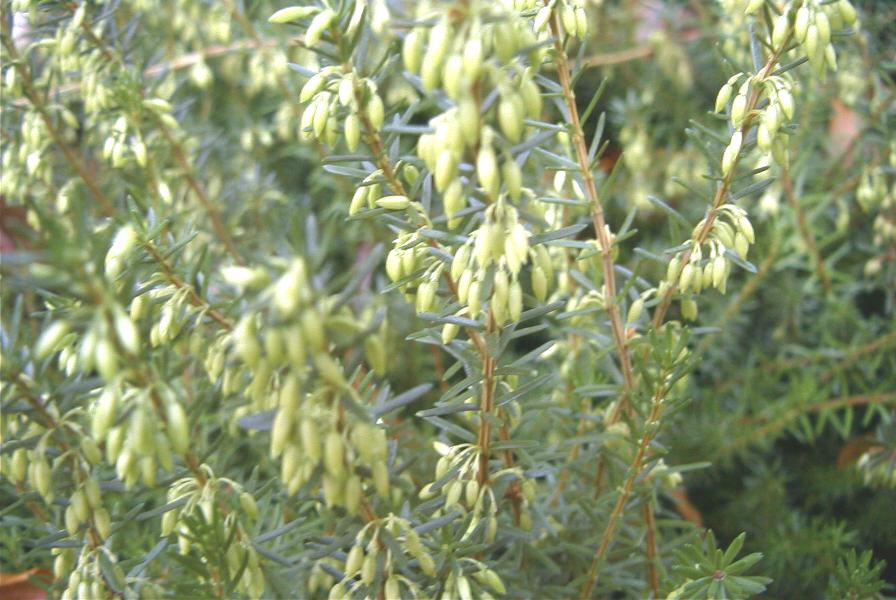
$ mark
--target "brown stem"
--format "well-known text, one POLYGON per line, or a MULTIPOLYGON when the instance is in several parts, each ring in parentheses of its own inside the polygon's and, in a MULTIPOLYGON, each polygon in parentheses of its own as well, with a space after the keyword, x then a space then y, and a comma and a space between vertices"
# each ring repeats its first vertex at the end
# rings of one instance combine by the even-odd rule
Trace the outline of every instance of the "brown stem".
MULTIPOLYGON (((489 353, 485 347, 482 356, 482 369, 483 375, 480 403, 480 419, 478 436, 479 458, 479 465, 477 479, 481 487, 488 484, 490 475, 489 468, 491 437, 491 419, 494 408, 494 373, 496 365, 495 359, 489 353)), ((490 309, 487 319, 487 327, 489 332, 494 331, 497 327, 490 309)))
POLYGON ((183 148, 166 126, 159 119, 157 123, 160 131, 170 146, 175 160, 181 168, 188 185, 192 190, 208 215, 213 229, 224 245, 227 252, 237 264, 245 264, 223 222, 217 209, 206 193, 204 189, 195 176, 194 170, 187 157, 183 148))
MULTIPOLYGON (((572 87, 568 58, 562 44, 560 14, 555 10, 551 18, 558 75, 563 91, 564 99, 570 116, 571 138, 585 185, 586 192, 591 206, 591 216, 601 253, 601 260, 604 278, 604 297, 614 340, 617 347, 624 383, 623 394, 612 410, 605 425, 611 425, 617 422, 623 412, 629 410, 630 396, 634 388, 634 378, 624 325, 617 302, 615 271, 611 243, 611 235, 606 225, 602 204, 596 189, 585 140, 572 87)), ((605 458, 602 454, 599 460, 595 482, 595 493, 600 494, 601 482, 606 466, 605 458)), ((597 558, 593 568, 597 577, 597 558)), ((608 531, 607 545, 613 532, 608 531)), ((577 453, 577 448, 573 448, 571 453, 577 453)))
POLYGON ((195 290, 193 286, 182 280, 179 276, 175 274, 172 268, 165 258, 151 242, 146 242, 145 246, 148 252, 158 264, 166 278, 171 284, 180 289, 186 290, 188 299, 191 304, 197 307, 204 309, 206 313, 211 318, 228 331, 232 330, 233 326, 231 322, 221 313, 209 305, 207 301, 200 296, 195 290))
MULTIPOLYGON (((497 363, 496 359, 490 355, 482 336, 473 329, 466 328, 467 335, 482 358, 483 378, 480 405, 480 428, 478 434, 479 456, 479 467, 477 478, 479 485, 486 485, 489 480, 489 468, 491 437, 491 423, 487 416, 493 415, 494 409, 495 370, 497 363)), ((370 148, 376 163, 386 179, 394 194, 407 196, 408 192, 398 177, 394 167, 385 150, 378 131, 373 125, 365 108, 364 91, 359 77, 354 77, 353 90, 365 141, 370 148)), ((515 522, 519 523, 520 515, 518 483, 508 489, 513 501, 515 522)), ((446 270, 443 276, 451 294, 457 298, 457 284, 446 270)), ((505 465, 510 468, 513 464, 513 454, 507 450, 504 454, 505 465)), ((495 330, 496 324, 489 310, 487 328, 490 332, 495 330)), ((346 73, 350 73, 355 69, 351 63, 344 63, 343 69, 346 73)), ((342 34, 337 30, 333 30, 334 39, 338 45, 342 34)), ((501 435, 509 436, 505 422, 501 429, 501 435)), ((430 240, 430 244, 437 246, 435 240, 430 240)))
MULTIPOLYGON (((44 422, 45 426, 55 431, 61 431, 59 423, 47 409, 43 402, 39 398, 33 394, 27 381, 21 373, 17 373, 12 377, 18 386, 27 402, 40 414, 41 418, 44 422)), ((60 440, 59 446, 66 452, 70 447, 64 440, 60 440)))
MULTIPOLYGON (((520 524, 522 514, 521 497, 521 487, 518 479, 515 479, 509 484, 504 496, 511 501, 514 521, 517 526, 520 524)), ((499 408, 497 412, 502 422, 498 432, 499 438, 502 442, 508 442, 510 437, 507 419, 504 409, 499 408)), ((514 463, 514 459, 513 452, 508 449, 502 452, 505 465, 509 469, 513 467, 514 463)))
POLYGON ((613 65, 646 58, 652 55, 656 49, 652 46, 648 45, 644 45, 593 56, 585 59, 583 62, 583 67, 595 67, 613 65))
POLYGON ((604 293, 607 312, 610 320, 613 337, 618 350, 625 391, 621 402, 617 404, 620 410, 627 406, 628 397, 634 386, 631 362, 623 324, 616 298, 616 285, 611 236, 607 228, 602 204, 597 192, 591 167, 588 157, 588 151, 576 104, 575 94, 572 85, 568 58, 562 44, 562 30, 559 13, 555 10, 551 22, 554 38, 555 57, 558 74, 570 120, 571 137, 589 201, 591 217, 600 247, 604 280, 604 293))
MULTIPOLYGON (((581 598, 585 599, 590 597, 599 574, 599 569, 615 532, 616 525, 633 486, 635 479, 640 472, 646 448, 653 437, 661 411, 662 396, 654 396, 650 415, 646 422, 647 428, 642 436, 635 458, 629 468, 630 473, 624 484, 592 563, 581 598)), ((710 209, 701 227, 693 238, 693 244, 683 254, 679 273, 675 274, 670 282, 669 288, 663 296, 654 313, 651 327, 658 329, 662 324, 677 286, 678 277, 683 266, 687 264, 693 248, 703 243, 711 230, 718 210, 726 198, 735 174, 737 161, 740 157, 740 152, 733 165, 718 186, 710 209)), ((753 122, 753 114, 759 99, 760 89, 758 85, 753 88, 747 102, 746 117, 740 129, 742 135, 745 139, 753 122)), ((772 54, 756 77, 757 81, 762 81, 769 76, 777 63, 780 55, 790 42, 789 35, 779 49, 772 54)), ((599 490, 602 477, 605 470, 605 462, 601 460, 598 467, 597 487, 599 490)), ((658 394, 663 390, 659 388, 658 394)))
MULTIPOLYGON (((855 349, 844 356, 837 358, 837 362, 834 366, 822 373, 818 379, 822 383, 828 382, 833 376, 851 365, 863 356, 873 353, 879 350, 888 348, 896 343, 896 331, 893 331, 855 349)), ((773 361, 760 367, 761 373, 775 373, 809 365, 815 362, 830 360, 831 356, 823 356, 813 355, 773 361)), ((744 382, 744 377, 737 377, 723 385, 718 387, 718 391, 724 391, 744 382)))
POLYGON ((721 450, 722 455, 726 455, 748 446, 755 441, 766 439, 771 435, 775 435, 801 416, 819 412, 824 410, 871 404, 896 405, 896 393, 873 394, 842 397, 827 400, 823 402, 798 406, 787 411, 779 417, 763 426, 750 431, 746 434, 735 439, 721 450))
POLYGON ((800 203, 795 194, 789 168, 784 166, 781 173, 782 188, 790 206, 794 212, 799 232, 815 266, 815 269, 826 295, 831 294, 831 282, 828 276, 814 237, 809 227, 800 203))
MULTIPOLYGON (((628 470, 629 473, 623 484, 616 502, 611 512, 599 545, 593 559, 587 575, 585 584, 579 596, 580 600, 586 600, 590 598, 599 576, 600 568, 615 534, 616 527, 631 494, 636 480, 640 476, 649 445, 656 435, 662 410, 663 399, 666 392, 664 384, 660 383, 652 399, 650 412, 645 423, 645 428, 640 440, 636 453, 628 470)), ((661 382, 665 379, 666 373, 659 378, 661 382)))
POLYGON ((446 381, 444 376, 445 372, 444 365, 440 349, 435 345, 430 345, 430 351, 436 376, 438 380, 439 389, 443 392, 447 391, 448 387, 448 382, 446 381))
POLYGON ((379 133, 373 125, 365 108, 364 91, 357 79, 355 77, 354 93, 356 102, 359 108, 358 113, 364 132, 364 137, 374 156, 376 164, 381 169, 392 191, 398 195, 407 196, 407 192, 396 174, 395 170, 384 149, 379 133))
MULTIPOLYGON (((21 391, 27 402, 40 414, 45 426, 58 433, 63 433, 63 426, 46 408, 43 402, 33 394, 28 383, 20 373, 16 373, 12 379, 21 391)), ((86 523, 86 536, 89 543, 94 548, 102 545, 103 539, 96 528, 95 521, 93 517, 86 523)), ((28 499, 24 504, 33 515, 44 523, 51 523, 51 515, 44 511, 40 504, 28 499)), ((82 471, 80 462, 81 458, 75 455, 71 455, 75 485, 82 485, 89 476, 82 471)), ((58 445, 64 454, 71 451, 72 447, 63 439, 58 439, 58 445)), ((24 487, 17 483, 16 488, 20 494, 24 492, 24 487)), ((111 589, 107 581, 107 587, 111 589)), ((120 597, 120 593, 115 596, 120 597)))
POLYGON ((645 499, 643 510, 643 517, 647 528, 646 543, 646 553, 649 585, 654 599, 660 598, 659 583, 659 575, 657 565, 657 544, 656 535, 657 527, 652 496, 645 499))
MULTIPOLYGON (((648 58, 657 52, 656 45, 646 44, 595 55, 585 58, 582 63, 583 68, 589 68, 620 64, 632 61, 648 58)), ((697 27, 682 30, 673 41, 677 43, 683 43, 692 42, 701 38, 701 30, 697 27)))

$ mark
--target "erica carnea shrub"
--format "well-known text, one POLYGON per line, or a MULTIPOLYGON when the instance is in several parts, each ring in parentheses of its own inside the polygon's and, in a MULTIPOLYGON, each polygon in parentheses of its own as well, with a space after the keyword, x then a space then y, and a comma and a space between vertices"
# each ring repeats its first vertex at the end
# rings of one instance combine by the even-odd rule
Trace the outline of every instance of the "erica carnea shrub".
POLYGON ((2 3, 2 459, 0 556, 6 572, 46 568, 50 595, 66 598, 149 597, 418 598, 603 598, 882 597, 894 525, 883 517, 894 499, 896 156, 891 8, 842 0, 741 0, 656 4, 592 0, 419 2, 362 0, 289 6, 270 2, 128 1, 2 3))

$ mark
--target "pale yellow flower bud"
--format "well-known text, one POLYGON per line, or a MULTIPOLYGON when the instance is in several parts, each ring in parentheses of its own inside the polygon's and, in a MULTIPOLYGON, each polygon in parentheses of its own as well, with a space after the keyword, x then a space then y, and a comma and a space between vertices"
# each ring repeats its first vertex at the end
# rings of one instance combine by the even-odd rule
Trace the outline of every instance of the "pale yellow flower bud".
POLYGON ((730 173, 739 155, 742 143, 742 132, 738 130, 733 133, 729 144, 723 153, 722 162, 722 173, 725 177, 730 173))
POLYGON ((721 288, 722 283, 727 274, 727 262, 723 255, 719 254, 713 259, 712 266, 713 264, 712 273, 712 286, 716 288, 721 288))
POLYGON ((276 24, 281 24, 288 23, 305 18, 316 13, 321 9, 315 6, 290 6, 277 11, 269 17, 268 22, 276 24))
POLYGON ((456 337, 459 332, 459 325, 452 323, 445 323, 442 328, 441 337, 442 343, 446 345, 450 343, 456 337))
POLYGON ((446 149, 441 151, 438 157, 434 174, 434 182, 437 190, 443 192, 452 180, 456 177, 457 169, 457 158, 451 150, 446 149))
POLYGON ((756 141, 758 148, 764 152, 770 152, 773 139, 772 141, 772 134, 770 133, 766 124, 763 123, 758 126, 756 141))
POLYGON ((463 73, 471 82, 475 82, 479 77, 483 64, 483 49, 481 40, 475 37, 468 40, 464 46, 462 64, 463 73))
POLYGON ((175 400, 171 400, 166 405, 166 426, 168 437, 175 452, 181 455, 185 454, 189 446, 190 440, 189 429, 189 425, 186 413, 180 403, 175 400))
POLYGON ((376 130, 380 130, 384 124, 385 118, 385 110, 383 102, 379 95, 376 93, 372 93, 367 103, 367 113, 372 126, 376 130))
POLYGON ((693 264, 689 263, 684 266, 681 272, 679 284, 681 291, 687 291, 694 277, 694 269, 693 264))
POLYGON ((733 92, 733 87, 727 83, 721 87, 717 95, 715 103, 715 112, 717 113, 722 112, 730 99, 733 92))
POLYGON ((765 0, 748 0, 745 8, 744 13, 750 15, 756 13, 764 4, 765 0))
POLYGON ((480 289, 481 285, 478 280, 475 280, 470 283, 469 288, 468 296, 467 300, 471 318, 475 318, 480 314, 481 306, 480 289))
POLYGON ((515 278, 511 283, 508 292, 508 298, 507 302, 510 319, 515 322, 519 321, 522 311, 523 305, 522 290, 518 281, 515 278))
POLYGON ((344 446, 342 438, 338 432, 334 431, 330 431, 325 438, 324 447, 324 464, 328 473, 336 477, 340 477, 345 473, 344 456, 344 446))
POLYGON ((733 125, 738 126, 742 123, 745 115, 747 104, 747 97, 743 94, 738 94, 734 99, 731 109, 731 121, 733 125))
POLYGON ((772 43, 774 48, 780 48, 786 39, 790 29, 789 16, 785 13, 775 18, 772 35, 772 43))
POLYGON ((334 11, 330 9, 324 9, 313 18, 306 32, 304 43, 309 47, 316 46, 324 32, 328 29, 335 19, 336 15, 334 11))
POLYGON ((734 247, 736 252, 740 258, 746 260, 748 254, 749 248, 749 243, 746 238, 744 234, 739 231, 735 234, 734 247))
POLYGON ((807 4, 803 4, 797 11, 794 26, 794 35, 797 42, 802 43, 806 40, 811 15, 810 10, 807 4))
POLYGON ((406 196, 398 195, 392 195, 381 198, 375 202, 377 206, 391 210, 402 210, 406 208, 410 205, 410 201, 406 196))
POLYGON ((347 148, 351 153, 358 149, 361 134, 360 123, 358 118, 355 114, 351 114, 346 117, 344 125, 344 134, 347 148))
POLYGON ((858 18, 856 10, 849 0, 840 0, 837 6, 841 17, 846 24, 852 26, 857 22, 858 18))
POLYGON ((523 130, 523 116, 517 109, 517 102, 512 98, 508 96, 503 96, 499 102, 498 111, 498 119, 501 130, 511 143, 516 143, 520 141, 523 130))
POLYGON ((500 180, 495 153, 491 146, 483 146, 480 150, 478 155, 476 164, 479 181, 483 189, 489 197, 496 198, 500 187, 500 180))
POLYGON ((39 359, 44 358, 53 352, 57 350, 60 343, 70 330, 69 324, 63 320, 57 320, 50 324, 42 333, 35 345, 35 356, 39 359))
POLYGON ((522 192, 522 172, 517 163, 512 159, 507 159, 502 165, 502 175, 507 192, 510 198, 515 201, 520 199, 522 192))
POLYGON ((405 68, 410 72, 415 74, 419 73, 421 63, 423 56, 423 48, 424 40, 420 31, 416 29, 412 29, 405 37, 402 47, 402 57, 405 68))

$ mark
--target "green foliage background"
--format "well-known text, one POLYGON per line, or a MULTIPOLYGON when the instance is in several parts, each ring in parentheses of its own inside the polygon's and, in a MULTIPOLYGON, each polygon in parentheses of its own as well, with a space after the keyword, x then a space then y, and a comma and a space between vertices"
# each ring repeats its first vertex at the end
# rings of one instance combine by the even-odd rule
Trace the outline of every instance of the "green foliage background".
MULTIPOLYGON (((547 316, 532 323, 546 325, 509 341, 508 364, 556 338, 584 331, 601 348, 570 364, 555 352, 527 365, 518 382, 539 381, 522 399, 509 444, 535 488, 527 531, 504 501, 496 543, 459 541, 467 525, 440 525, 443 513, 418 497, 439 460, 431 445, 476 422, 451 412, 437 421, 416 414, 440 405, 440 376, 449 368, 442 391, 476 372, 437 344, 441 325, 422 319, 386 276, 383 263, 399 219, 347 218, 355 187, 373 168, 369 156, 340 160, 347 150, 299 135, 300 90, 319 59, 299 41, 306 28, 267 23, 279 2, 134 1, 86 2, 85 27, 70 27, 78 2, 3 2, 2 132, 2 481, 0 485, 0 562, 5 573, 37 567, 56 570, 55 594, 61 594, 80 548, 100 545, 109 551, 96 564, 105 595, 181 597, 234 596, 307 597, 314 577, 324 598, 363 521, 354 513, 321 501, 316 479, 290 494, 268 449, 277 392, 253 390, 252 369, 235 371, 231 385, 207 376, 207 351, 225 347, 244 314, 266 314, 273 299, 264 285, 242 289, 220 273, 243 260, 273 282, 301 255, 333 359, 359 393, 364 417, 388 430, 390 492, 375 495, 370 464, 359 471, 378 516, 393 512, 417 526, 440 572, 427 580, 412 556, 400 569, 428 595, 450 594, 444 583, 466 572, 462 558, 481 560, 501 575, 509 597, 573 597, 577 595, 629 462, 631 448, 597 427, 612 399, 598 393, 575 398, 583 407, 558 401, 556 372, 574 387, 620 384, 605 327, 547 316), (189 414, 189 449, 153 480, 123 481, 114 459, 68 464, 87 433, 106 374, 39 354, 36 342, 53 321, 65 321, 79 334, 129 308, 137 295, 174 288, 195 290, 179 305, 180 333, 155 345, 149 342, 169 297, 160 291, 140 321, 140 350, 115 366, 135 388, 165 382, 189 414), (193 518, 193 553, 178 553, 174 536, 160 537, 162 513, 171 512, 169 488, 181 478, 200 477, 199 463, 236 484, 220 483, 215 518, 193 518), (67 534, 65 513, 74 493, 90 478, 99 481, 112 532, 98 540, 96 520, 67 534), (24 448, 32 464, 42 452, 53 465, 52 494, 37 493, 33 478, 15 478, 14 453, 24 448), (114 281, 105 277, 113 237, 130 223, 141 240, 114 281), (608 451, 611 491, 595 501, 591 486, 597 457, 608 451), (165 98, 172 107, 167 121, 146 107, 149 98, 165 98), (551 499, 564 467, 574 476, 558 504, 551 499), (260 516, 251 519, 237 492, 244 489, 255 499, 260 516), (241 577, 251 559, 261 574, 260 589, 241 577), (248 549, 235 564, 225 554, 235 537, 248 549), (111 138, 123 140, 120 158, 102 150, 111 138), (561 468, 577 439, 583 450, 561 468)), ((726 294, 705 293, 687 342, 691 352, 657 440, 658 476, 642 484, 608 557, 598 597, 647 597, 643 502, 656 507, 662 594, 713 595, 685 584, 715 570, 714 540, 764 555, 749 573, 770 577, 766 598, 883 598, 896 580, 896 326, 896 32, 890 3, 857 1, 862 27, 838 42, 839 70, 824 77, 793 69, 801 93, 791 139, 792 169, 739 201, 749 212, 758 240, 749 253, 756 272, 734 269, 726 294)), ((719 156, 703 156, 697 131, 722 125, 709 112, 721 83, 751 62, 743 9, 737 2, 609 2, 588 4, 589 35, 569 50, 572 60, 593 64, 575 80, 580 112, 602 90, 585 132, 588 140, 601 127, 606 141, 599 184, 619 160, 604 210, 615 232, 629 218, 631 236, 620 242, 618 264, 653 282, 663 278, 665 248, 687 237, 706 211, 706 200, 691 190, 719 156)), ((396 72, 401 40, 386 41, 379 91, 391 116, 415 103, 413 88, 396 72)), ((404 127, 423 126, 443 109, 434 101, 422 101, 404 127)), ((548 189, 554 173, 540 163, 524 174, 529 186, 548 189)), ((544 86, 550 122, 563 122, 560 94, 544 86)), ((396 2, 394 28, 403 33, 414 13, 396 2)), ((595 237, 584 209, 576 214, 580 241, 595 237)), ((396 135, 391 153, 412 154, 413 142, 396 135)), ((308 375, 302 393, 316 394, 321 377, 308 375)), ((658 354, 667 329, 648 340, 658 354)), ((126 424, 133 414, 122 408, 117 421, 126 424)))

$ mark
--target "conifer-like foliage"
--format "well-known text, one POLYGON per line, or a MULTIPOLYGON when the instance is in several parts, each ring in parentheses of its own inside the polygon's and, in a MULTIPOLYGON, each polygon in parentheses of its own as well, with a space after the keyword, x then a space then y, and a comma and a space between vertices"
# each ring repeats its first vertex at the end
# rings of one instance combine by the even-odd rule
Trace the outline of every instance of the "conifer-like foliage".
POLYGON ((45 569, 51 597, 73 598, 610 598, 883 598, 896 556, 896 111, 894 6, 850 0, 723 0, 661 3, 600 0, 315 1, 304 5, 242 0, 2 1, 2 31, 2 328, 0 559, 4 573, 45 569))

